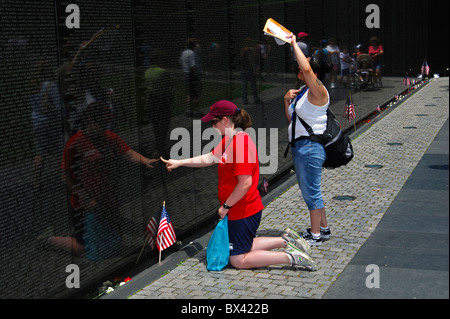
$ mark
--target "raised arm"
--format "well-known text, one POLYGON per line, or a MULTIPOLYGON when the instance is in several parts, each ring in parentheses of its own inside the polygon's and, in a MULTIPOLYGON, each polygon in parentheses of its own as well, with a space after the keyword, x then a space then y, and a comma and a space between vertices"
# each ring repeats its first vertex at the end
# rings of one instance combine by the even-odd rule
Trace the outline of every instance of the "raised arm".
POLYGON ((296 42, 296 38, 293 34, 287 37, 291 39, 291 45, 295 54, 299 69, 303 76, 303 80, 309 89, 308 96, 309 101, 313 104, 319 106, 324 106, 328 101, 328 95, 326 89, 321 81, 317 77, 317 76, 313 71, 310 64, 310 58, 306 58, 296 42))

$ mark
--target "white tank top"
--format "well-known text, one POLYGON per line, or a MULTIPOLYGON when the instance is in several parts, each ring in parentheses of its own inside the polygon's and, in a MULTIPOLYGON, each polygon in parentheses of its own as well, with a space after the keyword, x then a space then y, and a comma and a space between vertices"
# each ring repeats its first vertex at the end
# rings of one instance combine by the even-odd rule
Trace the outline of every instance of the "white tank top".
MULTIPOLYGON (((299 116, 309 125, 310 125, 315 135, 316 134, 322 134, 326 129, 327 117, 326 113, 330 103, 330 98, 327 90, 328 100, 326 105, 322 106, 318 106, 314 105, 309 102, 308 98, 309 88, 308 91, 299 99, 295 105, 295 109, 298 116, 299 116)), ((296 116, 296 130, 294 139, 298 138, 302 136, 310 136, 298 118, 296 116)), ((292 121, 289 126, 288 131, 289 141, 292 141, 292 121)), ((294 108, 293 102, 289 107, 289 114, 291 118, 294 111, 293 106, 294 108)))

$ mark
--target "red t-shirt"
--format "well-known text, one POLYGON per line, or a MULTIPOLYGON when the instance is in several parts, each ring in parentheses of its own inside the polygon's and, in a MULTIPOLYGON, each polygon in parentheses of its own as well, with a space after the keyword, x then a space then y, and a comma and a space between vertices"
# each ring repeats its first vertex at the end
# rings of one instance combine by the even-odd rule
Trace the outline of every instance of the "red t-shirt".
MULTIPOLYGON (((117 186, 117 161, 131 148, 116 134, 106 130, 99 141, 95 143, 82 131, 78 132, 69 139, 65 146, 63 156, 61 163, 61 169, 72 172, 72 177, 76 183, 84 189, 91 198, 99 200, 114 196, 117 186)), ((71 201, 72 207, 78 209, 80 202, 77 194, 72 194, 71 201)))
POLYGON ((381 56, 373 57, 374 55, 382 52, 383 50, 383 48, 380 44, 376 49, 372 46, 369 47, 369 51, 368 53, 374 60, 374 62, 377 62, 381 60, 381 56))
POLYGON ((230 137, 226 136, 218 146, 212 151, 213 155, 220 159, 218 166, 218 175, 219 179, 218 186, 218 195, 221 206, 226 201, 231 194, 238 183, 238 175, 248 175, 252 176, 252 185, 244 197, 240 200, 228 211, 228 220, 237 220, 249 217, 260 211, 264 208, 258 188, 257 190, 259 179, 259 165, 256 147, 254 143, 248 134, 244 132, 238 132, 230 142, 230 137))

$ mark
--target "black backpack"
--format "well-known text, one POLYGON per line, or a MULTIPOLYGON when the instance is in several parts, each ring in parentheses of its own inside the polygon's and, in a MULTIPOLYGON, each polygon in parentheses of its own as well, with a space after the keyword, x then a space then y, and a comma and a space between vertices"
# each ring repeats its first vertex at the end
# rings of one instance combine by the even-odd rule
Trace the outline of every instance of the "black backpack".
MULTIPOLYGON (((323 134, 316 135, 308 124, 295 113, 309 134, 312 141, 320 142, 324 146, 326 153, 326 159, 322 167, 333 169, 348 164, 354 156, 353 148, 349 137, 343 133, 338 122, 329 107, 327 110, 327 127, 323 134)), ((292 139, 291 146, 295 148, 295 119, 292 126, 292 139)), ((286 157, 288 149, 287 149, 284 157, 286 157)))

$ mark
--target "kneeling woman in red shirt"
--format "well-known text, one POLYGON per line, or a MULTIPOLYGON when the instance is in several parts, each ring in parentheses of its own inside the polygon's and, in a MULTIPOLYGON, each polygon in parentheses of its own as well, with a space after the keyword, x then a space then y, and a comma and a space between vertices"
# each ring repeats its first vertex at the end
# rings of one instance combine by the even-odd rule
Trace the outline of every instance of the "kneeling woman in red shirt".
POLYGON ((256 233, 260 223, 263 207, 260 194, 257 188, 259 179, 259 165, 256 147, 249 135, 244 131, 252 125, 250 115, 244 110, 240 109, 230 101, 222 100, 214 104, 207 115, 201 119, 205 122, 211 122, 213 126, 224 137, 221 143, 211 152, 194 158, 179 160, 161 158, 169 172, 181 166, 198 168, 218 164, 218 195, 221 205, 218 212, 222 219, 228 214, 228 226, 230 246, 230 264, 234 267, 240 269, 246 269, 262 267, 277 264, 290 264, 295 267, 300 266, 315 268, 312 259, 304 252, 310 249, 301 239, 291 237, 291 234, 287 233, 281 237, 256 237, 256 233), (285 252, 279 251, 269 251, 276 248, 286 248, 285 252))

